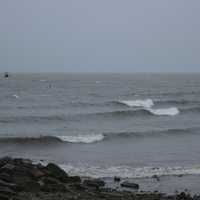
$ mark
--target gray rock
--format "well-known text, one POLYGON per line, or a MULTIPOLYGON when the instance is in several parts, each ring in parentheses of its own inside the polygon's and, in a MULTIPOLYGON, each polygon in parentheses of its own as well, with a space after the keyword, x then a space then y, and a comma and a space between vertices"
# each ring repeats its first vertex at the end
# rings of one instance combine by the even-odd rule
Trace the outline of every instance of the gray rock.
POLYGON ((48 174, 61 180, 65 180, 68 176, 68 175, 65 171, 55 164, 51 163, 50 163, 46 166, 45 170, 46 169, 48 174))
POLYGON ((0 194, 0 200, 10 200, 10 197, 9 196, 4 194, 0 194))
POLYGON ((9 157, 4 157, 0 159, 0 168, 4 165, 8 163, 11 163, 12 161, 13 160, 9 157))
POLYGON ((121 180, 121 178, 119 177, 114 177, 114 181, 116 182, 120 182, 121 180))
POLYGON ((49 177, 45 177, 40 181, 41 189, 42 191, 47 192, 66 192, 68 191, 65 185, 55 178, 49 177))
POLYGON ((105 186, 105 182, 103 180, 99 179, 92 179, 90 180, 89 178, 88 180, 84 180, 83 182, 83 186, 84 185, 91 187, 98 187, 96 188, 101 187, 105 186))
POLYGON ((2 180, 0 180, 0 186, 3 186, 11 188, 15 188, 16 186, 16 184, 6 182, 2 180))
POLYGON ((135 189, 139 189, 139 185, 138 184, 126 181, 125 180, 122 184, 121 182, 121 187, 131 188, 135 189))
POLYGON ((16 195, 16 192, 15 192, 11 189, 7 187, 1 186, 0 187, 0 194, 3 194, 11 196, 16 195))
POLYGON ((0 168, 1 173, 3 171, 8 172, 13 171, 15 169, 15 165, 8 163, 4 165, 0 168))
POLYGON ((42 171, 36 168, 34 168, 30 170, 31 175, 36 179, 40 178, 41 177, 45 176, 45 173, 42 171))
POLYGON ((0 179, 7 182, 12 182, 12 177, 7 173, 3 172, 1 173, 0 174, 0 179))
POLYGON ((64 182, 69 183, 69 182, 72 183, 81 183, 81 178, 78 176, 68 176, 70 177, 66 177, 66 180, 65 178, 64 182))

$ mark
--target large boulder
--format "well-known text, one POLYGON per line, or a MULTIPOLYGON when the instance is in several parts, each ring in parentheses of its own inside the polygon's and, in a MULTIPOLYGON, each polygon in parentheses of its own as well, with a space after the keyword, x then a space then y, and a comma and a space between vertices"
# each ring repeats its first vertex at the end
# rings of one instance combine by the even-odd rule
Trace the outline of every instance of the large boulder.
POLYGON ((81 178, 78 176, 68 176, 70 177, 66 177, 64 181, 65 183, 69 183, 73 184, 76 183, 74 184, 81 183, 81 178))
POLYGON ((10 174, 5 172, 1 172, 3 173, 0 173, 0 179, 7 182, 12 182, 12 178, 10 174))
POLYGON ((4 165, 8 163, 12 163, 12 158, 8 157, 4 157, 0 159, 0 168, 4 165))
POLYGON ((12 196, 16 195, 16 192, 9 188, 4 186, 0 186, 0 194, 9 195, 7 196, 12 196))
POLYGON ((57 179, 52 177, 44 177, 38 182, 40 182, 41 190, 45 192, 67 192, 68 190, 66 186, 57 179))
POLYGON ((11 173, 14 171, 15 167, 15 165, 13 164, 7 163, 0 168, 0 172, 4 172, 11 173))
POLYGON ((99 179, 87 179, 89 180, 85 180, 83 181, 83 185, 91 187, 96 187, 97 188, 105 186, 105 182, 103 180, 99 179))
POLYGON ((0 194, 0 199, 3 200, 10 200, 11 199, 10 196, 4 194, 0 194))
POLYGON ((31 169, 30 172, 32 176, 34 179, 38 179, 46 175, 45 174, 42 170, 41 170, 35 167, 36 168, 31 169))
POLYGON ((135 183, 126 181, 125 181, 121 183, 121 187, 131 188, 134 189, 138 190, 139 189, 139 185, 135 183))
POLYGON ((65 171, 55 164, 51 163, 49 163, 46 167, 45 169, 47 173, 47 174, 60 180, 65 181, 66 178, 68 178, 68 175, 65 171))

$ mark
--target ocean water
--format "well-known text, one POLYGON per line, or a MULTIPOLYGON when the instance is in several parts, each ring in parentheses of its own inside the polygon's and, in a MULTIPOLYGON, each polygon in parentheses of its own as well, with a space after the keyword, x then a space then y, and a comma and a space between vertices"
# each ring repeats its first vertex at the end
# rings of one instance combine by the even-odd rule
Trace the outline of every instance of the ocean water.
POLYGON ((200 174, 200 74, 129 74, 81 74, 13 74, 7 79, 1 77, 0 82, 0 156, 21 156, 32 159, 36 162, 40 160, 47 162, 51 161, 59 164, 69 173, 83 176, 104 177, 120 176, 133 178, 148 177, 156 175, 200 174))

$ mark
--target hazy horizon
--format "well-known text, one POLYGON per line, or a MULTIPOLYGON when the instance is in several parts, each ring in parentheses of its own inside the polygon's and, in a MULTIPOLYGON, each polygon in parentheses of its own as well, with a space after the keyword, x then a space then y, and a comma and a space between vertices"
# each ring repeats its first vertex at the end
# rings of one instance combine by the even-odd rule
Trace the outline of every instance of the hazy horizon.
POLYGON ((119 0, 99 1, 95 0, 75 1, 71 0, 67 1, 63 0, 56 1, 52 0, 38 1, 40 0, 31 1, 20 0, 16 1, 0 1, 0 40, 1 44, 0 49, 0 72, 25 73, 90 73, 193 73, 200 72, 200 41, 199 37, 200 33, 200 15, 199 11, 200 3, 198 0, 190 1, 185 0, 169 1, 151 0, 153 1, 144 0, 140 1, 130 0, 123 2, 119 0))

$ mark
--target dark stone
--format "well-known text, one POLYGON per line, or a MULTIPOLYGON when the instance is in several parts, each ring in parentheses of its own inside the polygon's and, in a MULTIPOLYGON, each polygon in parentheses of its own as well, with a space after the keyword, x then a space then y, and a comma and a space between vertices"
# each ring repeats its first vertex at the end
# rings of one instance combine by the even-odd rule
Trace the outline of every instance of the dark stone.
POLYGON ((82 191, 84 191, 86 189, 82 184, 78 183, 74 183, 69 186, 72 187, 77 190, 82 191))
POLYGON ((8 172, 8 173, 14 170, 15 169, 15 165, 8 163, 4 165, 0 168, 0 172, 8 172))
POLYGON ((16 193, 11 189, 7 187, 1 186, 0 187, 0 194, 3 194, 11 196, 16 195, 16 193))
POLYGON ((50 163, 46 166, 45 170, 46 169, 48 174, 61 180, 65 180, 68 176, 68 175, 65 171, 55 164, 51 163, 50 163))
POLYGON ((160 181, 160 179, 157 175, 153 175, 152 178, 157 179, 155 180, 160 181))
POLYGON ((12 182, 12 178, 8 173, 2 172, 4 173, 0 173, 0 179, 7 182, 12 182))
POLYGON ((40 181, 41 189, 42 191, 47 192, 66 192, 68 191, 65 185, 58 180, 54 178, 50 177, 45 177, 40 181))
POLYGON ((121 180, 121 178, 119 177, 114 177, 114 181, 116 182, 120 182, 121 180))
POLYGON ((18 170, 13 173, 13 183, 14 183, 18 186, 18 190, 21 190, 31 192, 39 191, 40 190, 40 186, 38 182, 33 178, 30 172, 31 171, 29 171, 25 168, 23 172, 23 170, 21 171, 18 170))
POLYGON ((121 187, 133 188, 134 189, 139 189, 139 185, 138 184, 126 181, 125 180, 122 184, 121 182, 121 187))
POLYGON ((31 166, 32 165, 32 161, 28 159, 16 158, 14 159, 13 160, 14 164, 19 165, 31 166))
POLYGON ((7 187, 12 188, 16 187, 16 184, 6 182, 2 180, 0 180, 0 186, 4 186, 7 187))
POLYGON ((32 176, 36 179, 37 179, 44 176, 46 174, 44 172, 36 168, 33 168, 33 170, 32 168, 30 172, 32 176))
POLYGON ((9 157, 4 157, 0 159, 0 168, 4 165, 8 163, 11 163, 12 161, 13 160, 9 157))
POLYGON ((9 196, 4 194, 0 194, 0 200, 10 200, 10 197, 9 196))
POLYGON ((88 180, 84 180, 83 182, 83 186, 84 185, 92 187, 97 187, 97 188, 105 186, 105 182, 103 180, 99 179, 92 179, 90 180, 89 178, 88 180))
POLYGON ((67 183, 69 182, 72 183, 81 183, 81 178, 78 176, 71 176, 69 177, 65 177, 67 178, 63 181, 67 183))
POLYGON ((59 184, 60 184, 60 181, 55 178, 51 177, 45 177, 40 180, 42 180, 44 184, 56 184, 54 185, 59 184))

